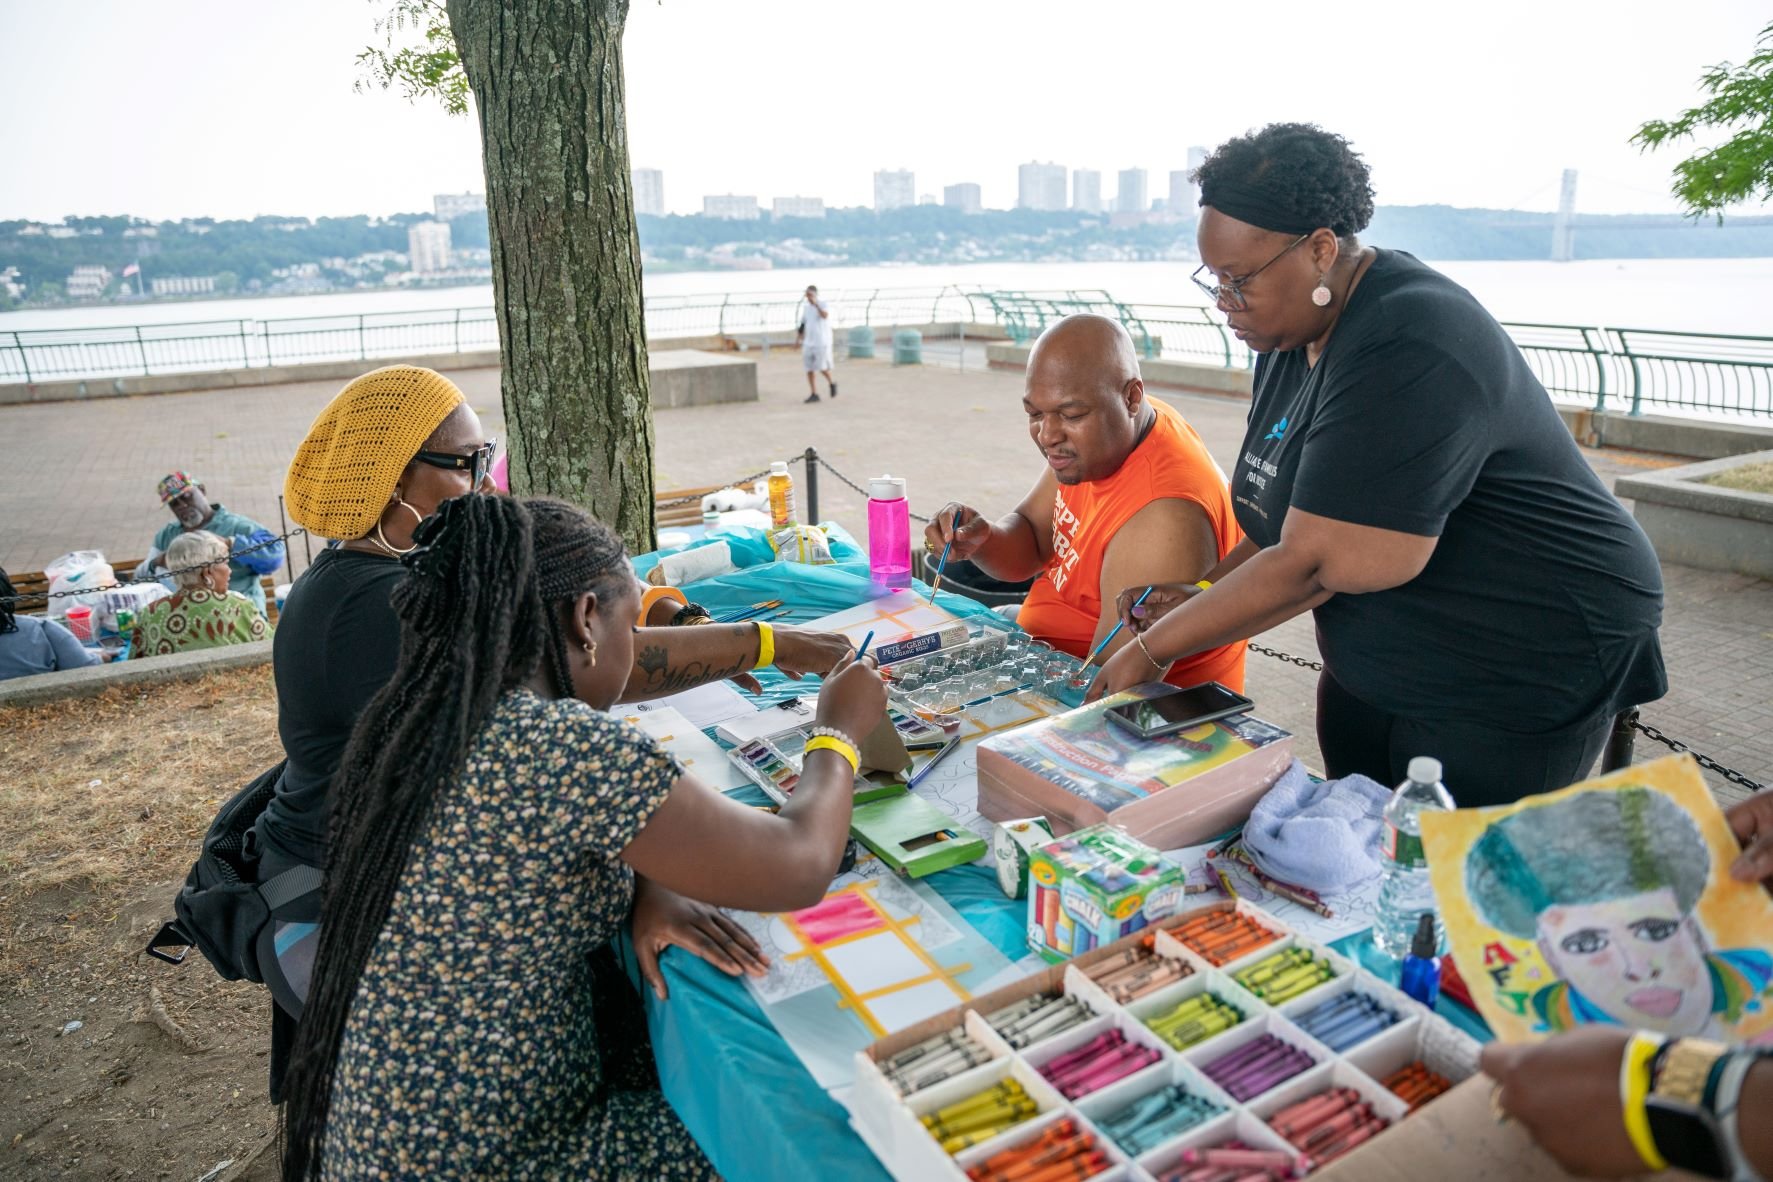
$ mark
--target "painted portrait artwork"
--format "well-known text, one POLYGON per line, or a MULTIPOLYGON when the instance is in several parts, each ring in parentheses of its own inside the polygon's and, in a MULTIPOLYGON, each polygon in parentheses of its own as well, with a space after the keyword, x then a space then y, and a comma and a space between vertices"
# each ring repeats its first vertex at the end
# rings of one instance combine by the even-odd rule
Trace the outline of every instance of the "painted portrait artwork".
POLYGON ((1739 848, 1691 756, 1681 754, 1505 806, 1423 815, 1423 837, 1434 885, 1457 965, 1486 1021, 1502 1041, 1526 1041, 1589 1023, 1732 1041, 1773 1039, 1773 901, 1760 886, 1731 880, 1726 870, 1739 848))

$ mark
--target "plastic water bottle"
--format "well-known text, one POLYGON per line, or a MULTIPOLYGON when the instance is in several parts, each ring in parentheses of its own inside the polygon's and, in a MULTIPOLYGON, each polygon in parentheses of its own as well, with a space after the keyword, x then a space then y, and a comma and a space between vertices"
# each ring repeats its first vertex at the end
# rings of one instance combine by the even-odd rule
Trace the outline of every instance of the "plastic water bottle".
POLYGON ((868 508, 869 553, 872 582, 877 589, 895 589, 908 587, 911 583, 910 522, 905 480, 884 475, 871 481, 868 508))
POLYGON ((1439 920, 1430 876, 1422 846, 1420 817, 1424 811, 1453 810, 1455 804, 1441 781, 1442 764, 1432 757, 1415 757, 1408 763, 1408 779, 1398 787, 1384 811, 1383 877, 1373 938, 1381 951, 1398 960, 1409 956, 1423 914, 1434 917, 1436 955, 1445 951, 1445 932, 1439 920))
POLYGON ((767 481, 767 487, 772 527, 778 529, 794 523, 795 518, 794 483, 785 461, 772 462, 767 481))

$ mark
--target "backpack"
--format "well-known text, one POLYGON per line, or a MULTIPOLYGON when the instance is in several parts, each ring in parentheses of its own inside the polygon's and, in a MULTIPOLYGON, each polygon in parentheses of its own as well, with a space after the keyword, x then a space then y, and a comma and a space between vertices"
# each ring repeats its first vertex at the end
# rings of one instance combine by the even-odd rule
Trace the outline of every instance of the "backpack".
POLYGON ((280 1005, 294 1015, 300 1014, 302 998, 290 987, 277 963, 275 913, 319 893, 323 874, 318 867, 296 866, 263 883, 257 882, 256 861, 245 856, 247 836, 274 796, 287 761, 282 761, 255 778, 223 805, 203 838, 199 854, 173 902, 176 918, 163 925, 145 951, 169 964, 182 964, 191 946, 199 949, 223 979, 267 983, 280 1005))

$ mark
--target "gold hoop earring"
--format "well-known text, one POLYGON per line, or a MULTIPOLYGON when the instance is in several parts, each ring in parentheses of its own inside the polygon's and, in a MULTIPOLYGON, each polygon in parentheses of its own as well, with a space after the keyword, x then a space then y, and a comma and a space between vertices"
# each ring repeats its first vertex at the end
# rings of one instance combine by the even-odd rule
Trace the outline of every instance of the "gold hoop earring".
POLYGON ((595 642, 587 640, 583 642, 581 646, 584 652, 589 656, 591 665, 595 667, 597 663, 597 659, 596 652, 597 646, 595 642))
MULTIPOLYGON (((374 531, 376 542, 391 554, 403 556, 412 552, 417 548, 417 543, 404 549, 395 547, 388 542, 384 534, 381 520, 378 518, 374 531)), ((425 519, 413 506, 403 500, 397 489, 394 494, 396 505, 408 510, 415 518, 415 530, 425 519)))

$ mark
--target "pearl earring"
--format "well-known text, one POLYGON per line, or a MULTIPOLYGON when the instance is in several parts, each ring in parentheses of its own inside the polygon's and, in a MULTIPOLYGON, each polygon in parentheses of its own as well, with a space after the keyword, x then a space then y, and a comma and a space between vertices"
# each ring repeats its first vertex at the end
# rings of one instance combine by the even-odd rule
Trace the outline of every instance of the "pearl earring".
POLYGON ((1320 272, 1318 284, 1310 293, 1311 302, 1319 308, 1327 306, 1333 298, 1330 289, 1325 285, 1323 276, 1320 272))

